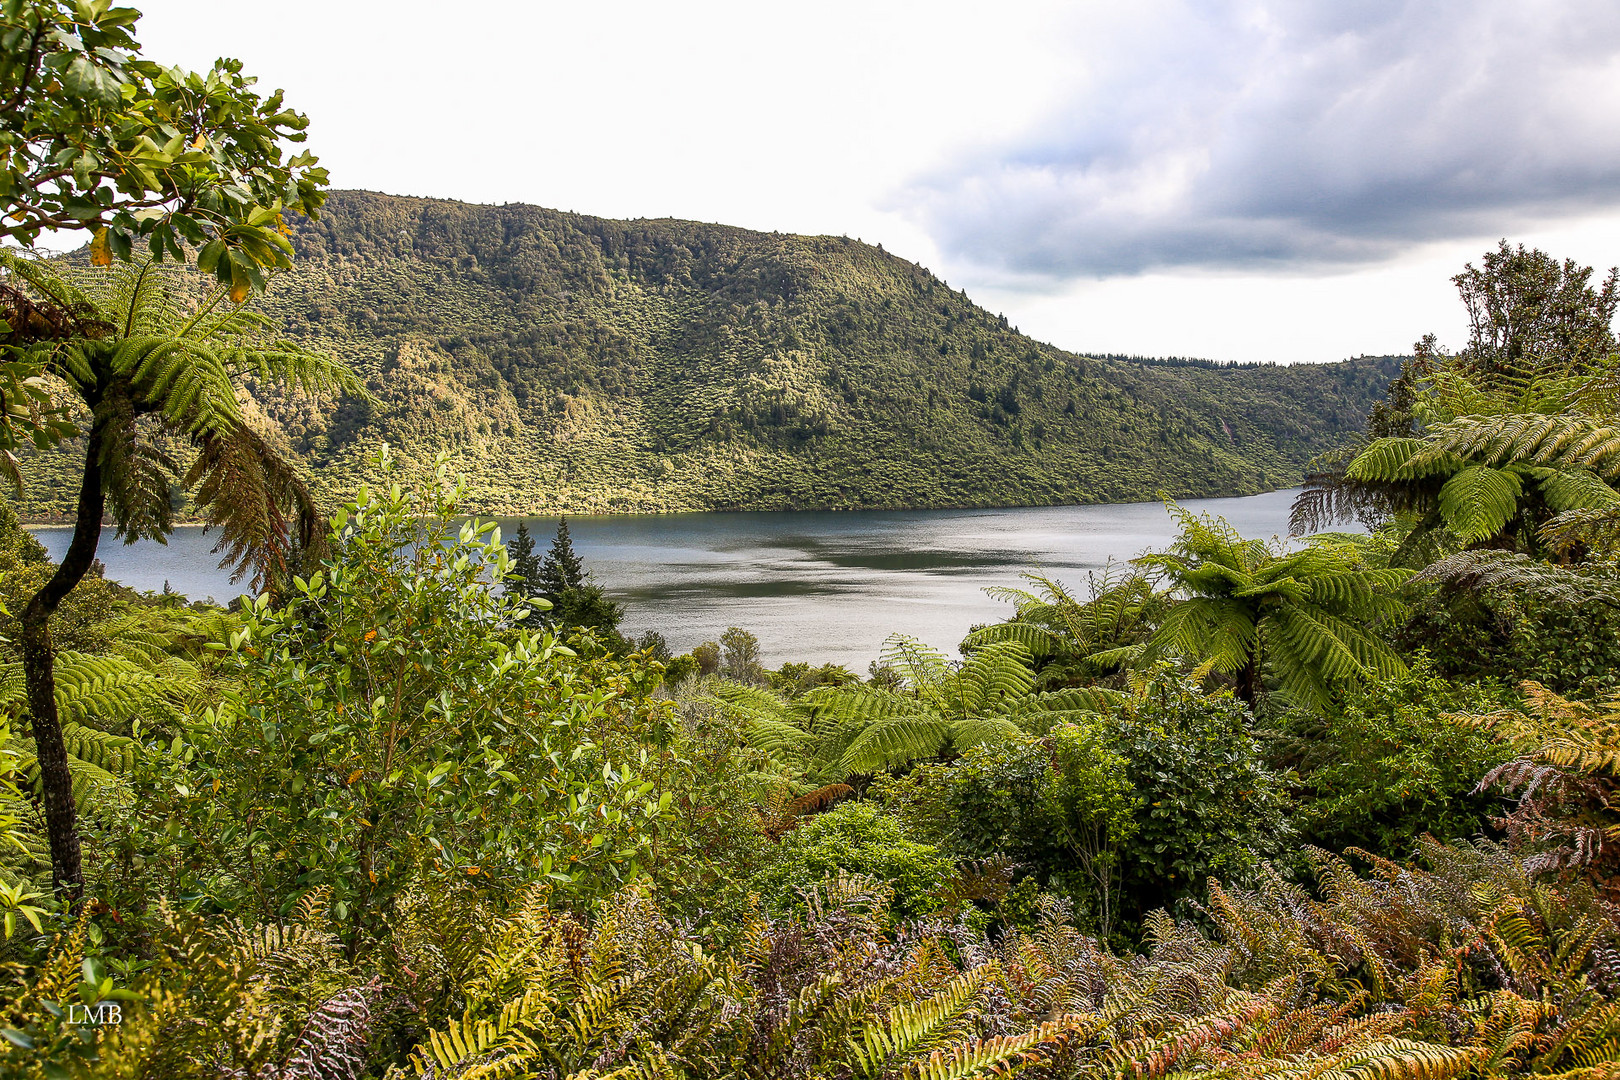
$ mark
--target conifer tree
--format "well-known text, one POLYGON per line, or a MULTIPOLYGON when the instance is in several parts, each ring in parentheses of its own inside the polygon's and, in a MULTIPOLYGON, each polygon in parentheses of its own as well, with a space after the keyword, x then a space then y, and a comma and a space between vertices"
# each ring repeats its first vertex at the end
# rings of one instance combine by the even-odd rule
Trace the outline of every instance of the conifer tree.
POLYGON ((559 520, 558 531, 540 568, 537 581, 538 593, 556 604, 566 590, 578 588, 585 584, 586 575, 581 561, 573 549, 565 517, 559 520))
POLYGON ((529 588, 530 595, 538 595, 551 602, 552 607, 547 620, 556 625, 594 630, 613 651, 621 653, 629 651, 632 645, 617 630, 624 613, 623 607, 609 598, 602 587, 592 582, 572 544, 566 519, 560 519, 556 535, 529 588))
POLYGON ((507 593, 523 596, 531 596, 539 589, 542 575, 541 560, 535 552, 534 540, 525 523, 520 523, 513 540, 507 546, 511 567, 506 587, 507 593))

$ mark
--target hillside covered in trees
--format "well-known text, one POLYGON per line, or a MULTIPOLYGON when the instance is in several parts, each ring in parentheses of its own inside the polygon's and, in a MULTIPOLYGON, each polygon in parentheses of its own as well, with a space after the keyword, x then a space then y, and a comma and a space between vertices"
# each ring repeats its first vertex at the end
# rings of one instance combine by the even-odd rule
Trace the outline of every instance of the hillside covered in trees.
MULTIPOLYGON (((494 513, 1032 505, 1254 493, 1299 483, 1309 457, 1354 431, 1399 367, 1388 357, 1292 368, 1081 357, 1032 340, 914 263, 848 238, 769 234, 676 220, 615 221, 521 205, 491 206, 340 190, 331 194, 318 220, 290 219, 296 268, 276 278, 259 306, 297 343, 353 366, 374 399, 334 402, 263 394, 261 400, 328 505, 351 493, 380 441, 391 443, 409 469, 453 449, 469 481, 469 510, 494 513)), ((35 518, 67 513, 76 488, 69 471, 38 462, 21 511, 35 518)))

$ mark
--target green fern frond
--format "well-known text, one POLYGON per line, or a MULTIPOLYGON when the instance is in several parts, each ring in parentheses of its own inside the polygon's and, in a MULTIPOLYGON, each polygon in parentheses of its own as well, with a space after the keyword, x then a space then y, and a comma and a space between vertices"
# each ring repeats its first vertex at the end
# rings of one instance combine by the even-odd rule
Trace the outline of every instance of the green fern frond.
POLYGON ((952 725, 939 716, 927 714, 913 714, 886 718, 872 723, 866 727, 853 739, 836 764, 836 772, 846 776, 867 773, 938 755, 945 747, 952 733, 952 725))
POLYGON ((966 1024, 971 1018, 971 1007, 997 970, 992 961, 959 975, 927 999, 903 1004, 891 1009, 881 1022, 870 1021, 847 1044, 858 1075, 876 1078, 900 1061, 918 1052, 927 1053, 942 1044, 958 1042, 966 1033, 966 1024))
POLYGON ((1595 555, 1612 559, 1620 552, 1620 507, 1607 507, 1593 510, 1571 510, 1558 514, 1544 524, 1538 532, 1539 537, 1552 553, 1566 556, 1579 547, 1589 548, 1595 555))
POLYGON ((1013 621, 983 627, 969 634, 962 642, 963 649, 970 652, 992 645, 1011 642, 1020 645, 1035 659, 1057 654, 1062 648, 1062 640, 1052 631, 1029 622, 1013 621))
POLYGON ((1532 465, 1560 468, 1587 468, 1604 478, 1614 479, 1620 470, 1620 430, 1577 414, 1514 414, 1491 417, 1465 417, 1437 426, 1429 435, 1435 445, 1466 458, 1496 464, 1517 461, 1532 465))
POLYGON ((1620 506, 1620 494, 1589 469, 1543 469, 1538 477, 1538 485, 1544 500, 1550 509, 1558 513, 1577 510, 1598 510, 1620 506))
POLYGON ((1386 438, 1376 440, 1365 448, 1347 467, 1346 476, 1353 480, 1376 482, 1406 481, 1452 473, 1462 462, 1462 457, 1441 447, 1441 453, 1429 453, 1431 445, 1418 438, 1386 438))
POLYGON ((1477 543, 1497 535, 1518 512, 1518 501, 1522 492, 1522 481, 1516 473, 1483 465, 1473 465, 1462 469, 1448 479, 1440 489, 1439 498, 1440 511, 1449 529, 1467 543, 1477 543))

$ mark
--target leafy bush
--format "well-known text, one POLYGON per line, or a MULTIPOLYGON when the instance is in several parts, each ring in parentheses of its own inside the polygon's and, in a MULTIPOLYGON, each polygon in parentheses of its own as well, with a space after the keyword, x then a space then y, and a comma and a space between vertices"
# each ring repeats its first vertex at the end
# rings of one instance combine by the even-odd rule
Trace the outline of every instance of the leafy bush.
POLYGON ((1032 869, 1046 887, 1081 900, 1101 937, 1109 937, 1121 905, 1120 888, 1121 854, 1137 832, 1138 799, 1128 780, 1128 765, 1107 743, 1107 734, 1096 725, 1065 724, 1040 739, 973 748, 949 769, 938 770, 940 797, 948 817, 946 826, 954 853, 972 859, 1006 854, 1032 869))
POLYGON ((899 821, 868 802, 853 802, 813 817, 784 837, 770 857, 769 865, 755 878, 755 886, 768 904, 783 911, 801 904, 799 892, 840 873, 861 874, 885 883, 894 890, 896 913, 913 916, 937 909, 943 887, 953 874, 953 864, 933 845, 920 843, 908 836, 899 821))
POLYGON ((1003 855, 1018 860, 1049 889, 1083 903, 1093 925, 1134 935, 1146 913, 1201 894, 1205 878, 1214 874, 1248 881, 1266 858, 1286 852, 1294 839, 1284 778, 1267 764, 1245 709, 1227 692, 1210 694, 1161 665, 1103 713, 1053 728, 1045 738, 992 744, 968 752, 955 762, 921 765, 899 778, 878 778, 868 796, 888 807, 917 836, 964 860, 1003 855))
MULTIPOLYGON (((1467 681, 1494 678, 1511 683, 1532 679, 1559 693, 1592 698, 1620 688, 1620 608, 1597 602, 1575 606, 1545 601, 1504 589, 1478 593, 1442 590, 1424 600, 1398 635, 1398 642, 1409 649, 1427 651, 1442 677, 1467 681)), ((1615 581, 1614 571, 1589 567, 1584 572, 1615 581)))
POLYGON ((637 875, 673 797, 645 777, 645 752, 618 753, 606 746, 612 732, 653 727, 668 709, 644 699, 650 680, 609 661, 574 662, 548 633, 523 628, 527 602, 497 594, 480 579, 483 566, 504 573, 507 557, 487 526, 468 522, 451 532, 456 496, 441 468, 441 490, 425 508, 398 486, 380 494, 365 490, 333 519, 333 559, 277 609, 261 595, 226 645, 241 685, 204 713, 166 755, 157 755, 145 792, 147 812, 169 818, 184 831, 181 891, 251 918, 272 918, 315 889, 326 890, 351 952, 385 936, 393 902, 424 875, 447 873, 492 881, 507 892, 528 881, 550 880, 559 898, 586 899, 637 875))
POLYGON ((1127 762, 1127 775, 1139 801, 1136 835, 1122 851, 1123 892, 1141 915, 1198 893, 1209 875, 1246 881, 1266 858, 1288 851, 1294 841, 1283 778, 1268 766, 1243 705, 1227 693, 1207 694, 1196 683, 1161 668, 1140 682, 1135 692, 1105 718, 1112 750, 1127 762))
POLYGON ((1481 777, 1508 757, 1509 751, 1475 728, 1443 718, 1446 712, 1485 711, 1512 703, 1513 696, 1499 683, 1459 684, 1440 679, 1426 662, 1402 680, 1370 686, 1349 695, 1323 717, 1291 716, 1285 728, 1289 736, 1285 760, 1300 772, 1301 804, 1298 819, 1303 839, 1332 851, 1355 847, 1396 857, 1411 855, 1419 838, 1428 833, 1444 841, 1471 837, 1487 831, 1492 813, 1501 809, 1500 798, 1474 791, 1481 777))

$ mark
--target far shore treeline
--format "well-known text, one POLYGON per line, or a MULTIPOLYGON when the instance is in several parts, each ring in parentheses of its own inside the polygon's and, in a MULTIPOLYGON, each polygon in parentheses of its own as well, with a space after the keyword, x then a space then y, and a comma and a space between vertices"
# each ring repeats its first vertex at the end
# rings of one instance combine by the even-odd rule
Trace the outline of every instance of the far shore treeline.
MULTIPOLYGON (((468 483, 468 511, 502 516, 671 511, 1021 506, 1241 495, 1298 485, 1312 456, 1350 435, 1399 370, 1399 358, 1364 358, 1336 364, 1227 366, 1195 361, 1080 356, 1032 340, 912 262, 847 238, 791 236, 673 220, 614 221, 520 205, 490 206, 339 190, 328 194, 319 219, 286 217, 296 260, 255 303, 294 344, 345 361, 362 377, 370 398, 288 397, 248 379, 256 415, 330 509, 373 473, 367 459, 386 440, 411 476, 423 476, 438 452, 451 451, 468 483)), ((27 521, 66 520, 77 494, 72 446, 34 462, 20 509, 27 521)))

